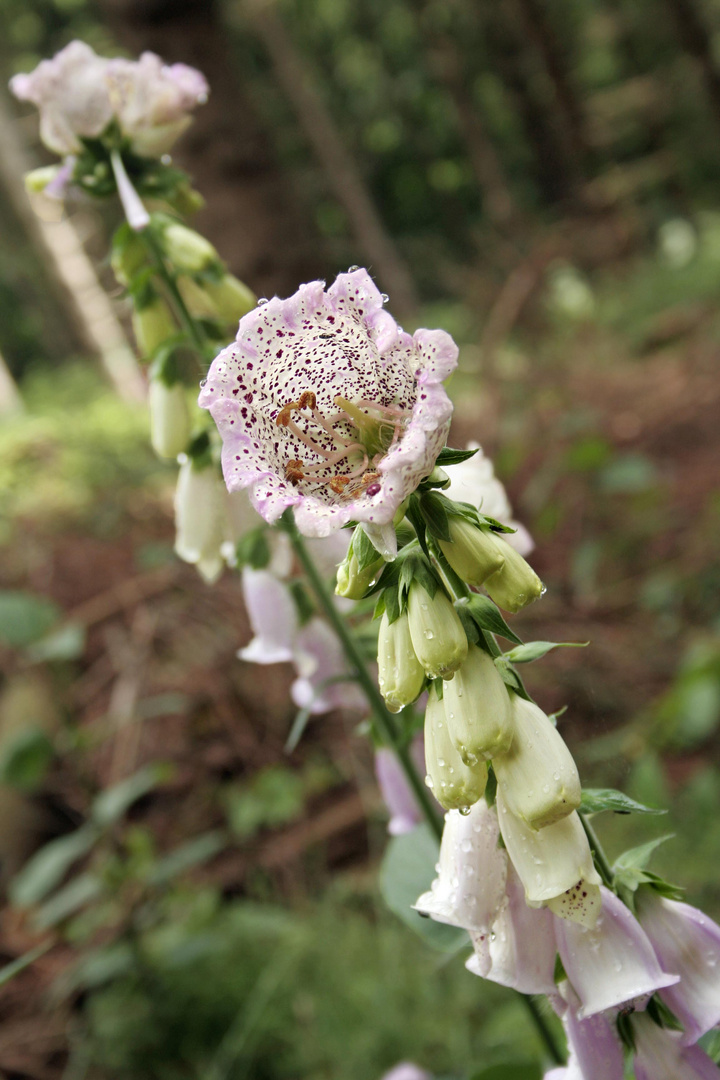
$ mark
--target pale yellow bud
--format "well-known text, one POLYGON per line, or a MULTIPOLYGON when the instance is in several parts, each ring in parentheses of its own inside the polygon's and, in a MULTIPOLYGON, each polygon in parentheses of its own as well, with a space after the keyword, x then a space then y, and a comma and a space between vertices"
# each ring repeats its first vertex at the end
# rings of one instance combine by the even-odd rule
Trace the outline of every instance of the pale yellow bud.
POLYGON ((378 642, 378 685, 390 711, 396 712, 415 701, 422 690, 425 679, 425 673, 415 654, 410 634, 408 616, 404 612, 391 625, 386 614, 381 617, 378 642))
POLYGON ((200 285, 190 277, 182 275, 177 278, 177 285, 183 300, 193 318, 202 318, 215 319, 218 315, 216 307, 214 303, 204 287, 200 285))
POLYGON ((523 557, 508 544, 503 541, 497 541, 502 544, 505 561, 503 567, 484 581, 484 588, 496 604, 505 611, 515 613, 541 596, 545 590, 542 582, 523 557))
POLYGON ((408 598, 408 612, 410 633, 415 654, 426 673, 432 678, 439 676, 450 680, 466 657, 468 648, 467 638, 461 622, 451 602, 441 588, 431 597, 420 583, 416 581, 410 587, 408 598))
POLYGON ((139 351, 144 357, 151 357, 160 345, 177 333, 177 325, 167 304, 159 296, 149 302, 150 303, 139 309, 135 308, 132 313, 132 323, 139 351))
POLYGON ((225 274, 217 281, 208 281, 204 283, 203 287, 215 309, 217 316, 224 322, 231 325, 238 323, 241 318, 256 306, 257 299, 254 293, 242 282, 231 274, 225 274))
POLYGON ((425 754, 428 785, 439 803, 447 810, 468 808, 477 802, 484 793, 487 780, 487 765, 482 761, 470 767, 464 763, 451 739, 443 700, 438 699, 435 687, 431 685, 425 719, 425 754))
POLYGON ((453 515, 449 517, 448 524, 451 541, 438 540, 439 546, 453 569, 462 580, 473 586, 481 586, 488 577, 494 574, 503 567, 506 547, 488 527, 482 528, 472 524, 464 519, 453 515))
POLYGON ((367 591, 378 579, 386 564, 385 560, 381 557, 360 571, 357 558, 351 548, 347 556, 337 567, 335 594, 353 600, 361 600, 367 591))
POLYGON ((493 759, 493 765, 500 791, 508 808, 532 829, 542 829, 562 819, 579 807, 581 799, 581 786, 577 768, 570 752, 556 728, 539 707, 515 694, 511 694, 513 734, 512 744, 508 752, 493 759))
POLYGON ((512 708, 511 697, 491 657, 477 646, 471 645, 466 659, 444 690, 444 701, 451 737, 463 760, 470 764, 482 759, 488 760, 509 750, 513 739, 512 708))
POLYGON ((151 441, 153 448, 159 457, 169 459, 175 458, 187 448, 191 432, 191 422, 185 387, 179 382, 169 386, 161 379, 152 379, 149 388, 149 401, 151 428, 151 441))
POLYGON ((216 250, 211 243, 194 230, 180 223, 172 222, 163 229, 163 249, 173 269, 182 273, 192 274, 200 272, 219 259, 216 250))

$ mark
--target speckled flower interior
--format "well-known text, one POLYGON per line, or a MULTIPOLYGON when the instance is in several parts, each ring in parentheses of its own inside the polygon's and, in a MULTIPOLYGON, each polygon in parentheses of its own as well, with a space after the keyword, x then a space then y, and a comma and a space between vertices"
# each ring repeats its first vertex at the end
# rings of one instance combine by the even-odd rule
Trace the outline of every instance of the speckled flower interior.
POLYGON ((293 506, 298 526, 306 535, 323 537, 353 519, 382 526, 391 521, 401 502, 431 470, 447 436, 452 406, 441 383, 456 366, 458 347, 444 330, 417 330, 413 337, 403 331, 384 308, 384 299, 364 269, 341 274, 326 292, 323 281, 307 283, 286 301, 274 298, 241 319, 236 341, 214 360, 200 396, 200 405, 209 409, 223 439, 223 470, 229 491, 249 487, 252 504, 269 523, 293 506))

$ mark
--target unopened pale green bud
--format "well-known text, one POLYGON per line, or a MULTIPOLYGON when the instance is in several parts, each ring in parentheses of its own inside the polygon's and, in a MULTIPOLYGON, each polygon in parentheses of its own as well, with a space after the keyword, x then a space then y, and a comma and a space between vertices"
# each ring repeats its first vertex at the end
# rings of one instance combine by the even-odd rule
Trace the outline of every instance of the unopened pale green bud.
POLYGON ((509 751, 513 739, 512 704, 508 691, 491 657, 477 646, 471 645, 466 659, 444 690, 444 700, 449 729, 455 746, 466 763, 471 764, 480 759, 488 760, 509 751))
POLYGON ((562 819, 580 806, 581 788, 577 767, 562 737, 542 710, 534 703, 512 694, 512 720, 514 731, 512 744, 507 754, 494 756, 493 763, 499 789, 508 808, 532 829, 541 829, 562 819))
POLYGON ((42 193, 50 182, 55 179, 60 171, 61 166, 55 165, 35 169, 25 174, 24 179, 24 184, 27 191, 32 194, 42 193))
POLYGON ((425 681, 425 673, 415 654, 410 633, 408 616, 404 612, 391 625, 386 614, 381 617, 378 641, 378 685, 390 711, 396 712, 415 701, 421 692, 425 681))
POLYGON ((361 600, 367 591, 377 580, 383 571, 387 562, 381 557, 360 571, 358 562, 351 547, 346 557, 337 569, 335 594, 353 600, 361 600))
POLYGON ((151 428, 151 441, 153 448, 159 457, 169 459, 175 458, 187 449, 191 432, 191 421, 184 384, 178 382, 169 386, 161 379, 152 379, 149 388, 149 401, 151 428))
POLYGON ((168 305, 159 296, 140 309, 134 308, 132 315, 133 328, 140 353, 147 357, 152 356, 158 347, 177 333, 177 326, 168 305))
POLYGON ((198 191, 194 189, 188 184, 180 184, 175 188, 169 201, 180 216, 185 218, 191 216, 205 207, 205 199, 198 191))
POLYGON ((179 223, 172 222, 165 227, 162 234, 164 251, 173 269, 181 273, 191 274, 200 272, 219 259, 216 250, 211 243, 193 229, 179 223))
POLYGON ((408 596, 408 610, 410 634, 417 658, 428 676, 450 679, 466 657, 468 648, 467 638, 461 622, 452 604, 442 589, 438 588, 433 598, 417 580, 411 584, 408 596))
POLYGON ((147 263, 147 252, 143 242, 138 234, 128 229, 127 233, 121 243, 114 244, 111 254, 111 265, 117 281, 126 288, 135 276, 147 263))
POLYGON ((541 596, 545 590, 541 580, 522 556, 504 541, 500 541, 506 549, 504 566, 482 583, 485 589, 496 604, 505 611, 515 613, 541 596))
POLYGON ((202 285, 216 311, 217 315, 222 321, 231 325, 238 323, 241 318, 256 306, 257 299, 254 293, 242 282, 231 274, 224 274, 219 281, 207 281, 202 285))
POLYGON ((453 515, 449 519, 448 525, 451 541, 438 540, 440 548, 453 569, 462 580, 473 586, 481 586, 488 577, 500 570, 504 564, 505 552, 502 543, 488 527, 479 527, 464 519, 453 515))
POLYGON ((449 733, 444 702, 438 698, 435 687, 431 686, 425 718, 425 733, 426 781, 438 802, 447 810, 468 808, 477 802, 484 793, 487 780, 487 766, 483 761, 470 766, 464 763, 453 743, 449 733))
POLYGON ((205 288, 197 283, 190 277, 182 275, 177 278, 177 285, 183 300, 193 318, 217 319, 218 315, 217 308, 205 288))

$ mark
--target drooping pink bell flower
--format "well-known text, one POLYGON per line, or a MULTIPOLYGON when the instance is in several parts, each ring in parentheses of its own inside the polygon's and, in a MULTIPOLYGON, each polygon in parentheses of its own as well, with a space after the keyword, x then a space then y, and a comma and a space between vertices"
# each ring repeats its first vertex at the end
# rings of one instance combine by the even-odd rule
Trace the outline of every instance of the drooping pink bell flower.
POLYGON ((659 1028, 646 1014, 631 1018, 636 1048, 634 1060, 634 1071, 636 1080, 720 1080, 720 1069, 703 1050, 696 1046, 685 1046, 680 1033, 659 1028))
POLYGON ((578 1019, 584 1019, 609 1010, 619 1010, 625 1007, 643 1010, 653 992, 680 982, 678 973, 664 971, 649 939, 633 914, 610 890, 601 885, 602 907, 595 926, 591 928, 565 919, 556 919, 555 930, 558 949, 568 979, 580 1002, 577 1012, 578 1019))
POLYGON ((446 466, 446 470, 451 482, 446 494, 454 500, 469 503, 480 510, 482 514, 495 519, 503 524, 516 530, 513 534, 497 534, 498 538, 505 540, 521 555, 526 556, 532 551, 535 545, 527 529, 513 518, 513 512, 504 486, 495 475, 492 459, 486 457, 479 443, 472 441, 467 444, 467 450, 476 449, 477 453, 471 458, 452 466, 446 466))
MULTIPOLYGON (((532 908, 526 903, 522 884, 511 862, 507 860, 506 900, 491 928, 489 947, 491 966, 484 976, 489 980, 516 990, 524 994, 551 994, 555 992, 554 973, 557 948, 555 941, 552 915, 547 908, 532 908)), ((466 968, 476 974, 482 974, 480 961, 476 953, 467 961, 466 968)))
MULTIPOLYGON (((375 773, 382 796, 390 815, 388 831, 391 836, 402 835, 410 831, 424 819, 415 795, 410 787, 404 772, 394 751, 386 747, 379 747, 375 754, 375 773)), ((410 754, 416 769, 421 776, 424 771, 424 741, 422 732, 418 732, 410 746, 410 754)))
POLYGON ((578 1080, 624 1080, 624 1056, 614 1017, 597 1014, 582 1020, 578 1014, 582 1004, 568 981, 562 981, 551 998, 553 1007, 562 1020, 567 1039, 569 1054, 569 1063, 576 1071, 578 1080))
POLYGON ((405 498, 431 470, 447 435, 452 407, 441 383, 456 367, 458 347, 443 330, 418 330, 411 338, 384 309, 384 300, 366 270, 341 273, 327 292, 322 281, 305 284, 289 299, 274 298, 241 319, 236 342, 222 351, 212 365, 198 402, 213 415, 223 440, 223 470, 229 490, 249 488, 252 503, 267 522, 274 522, 292 506, 299 530, 307 536, 326 536, 353 520, 372 526, 377 541, 390 557, 397 551, 392 519, 405 498))
POLYGON ((636 894, 636 909, 639 922, 650 940, 663 967, 679 973, 681 982, 660 991, 660 996, 683 1024, 684 1031, 679 1040, 686 1045, 695 1044, 700 1037, 720 1022, 720 927, 699 910, 687 904, 662 897, 654 889, 641 887, 636 894))
POLYGON ((245 605, 254 635, 250 643, 238 652, 240 659, 263 665, 293 661, 296 654, 296 641, 299 629, 297 607, 287 586, 268 570, 255 570, 245 567, 242 572, 242 581, 245 605))
POLYGON ((10 82, 11 91, 17 98, 34 103, 40 111, 40 135, 46 146, 63 157, 77 153, 82 149, 81 138, 99 138, 113 119, 117 120, 122 134, 129 139, 133 151, 142 156, 155 157, 167 152, 189 123, 191 109, 207 99, 208 86, 201 73, 183 64, 166 65, 153 53, 143 53, 138 61, 99 57, 85 42, 73 41, 51 59, 42 61, 32 73, 16 75, 10 82))
POLYGON ((464 813, 456 809, 446 812, 437 875, 429 891, 421 895, 413 907, 437 921, 460 927, 472 933, 479 974, 485 977, 491 968, 490 939, 493 925, 504 902, 507 864, 507 854, 498 847, 499 830, 496 811, 481 798, 464 813))
POLYGON ((326 621, 314 616, 295 636, 293 658, 298 676, 291 688, 291 696, 298 708, 307 708, 314 715, 345 708, 365 713, 368 709, 367 701, 356 681, 345 677, 350 675, 344 652, 336 635, 326 621))

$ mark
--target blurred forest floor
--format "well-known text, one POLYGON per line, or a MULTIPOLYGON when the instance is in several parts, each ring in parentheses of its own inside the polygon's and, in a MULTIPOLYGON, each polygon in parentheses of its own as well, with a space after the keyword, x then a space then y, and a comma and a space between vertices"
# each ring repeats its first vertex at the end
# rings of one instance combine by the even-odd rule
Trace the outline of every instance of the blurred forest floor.
MULTIPOLYGON (((384 819, 366 741, 354 735, 357 718, 332 715, 315 719, 292 757, 283 750, 293 718, 287 670, 249 666, 234 656, 250 636, 238 579, 229 572, 212 588, 173 556, 172 471, 151 457, 143 408, 121 402, 86 362, 25 378, 26 412, 8 420, 0 433, 0 666, 4 679, 0 700, 0 849, 11 900, 0 921, 0 949, 7 963, 46 940, 56 944, 1 991, 0 1071, 7 1077, 147 1076, 295 1076, 334 1076, 361 1077, 406 1055, 445 1069, 489 1046, 513 1045, 517 1016, 506 994, 436 960, 381 908, 373 878, 384 843, 384 819), (265 937, 306 975, 293 984, 279 968, 276 981, 288 998, 255 1022, 249 1051, 243 1024, 235 1046, 235 1012, 257 985, 226 987, 227 970, 261 973, 266 961, 253 957, 265 937), (388 1005, 358 979, 333 1002, 343 1018, 325 1016, 338 973, 351 956, 371 988, 392 954, 399 995, 388 1005), (95 838, 15 879, 13 874, 44 838, 76 835, 102 819, 95 838), (451 1046, 430 1019, 442 996, 466 1019, 451 1046), (203 1058, 209 1044, 224 1047, 230 1037, 228 1061, 203 1058), (304 926, 316 944, 280 945, 304 926), (377 1035, 369 1048, 357 1032, 367 1023, 377 1035), (270 1047, 287 1065, 263 1065, 270 1047), (97 804, 121 785, 114 808, 97 804)), ((451 444, 477 439, 495 460, 515 508, 538 542, 532 561, 549 588, 546 597, 513 620, 522 638, 591 642, 586 651, 559 651, 528 672, 528 685, 548 713, 569 706, 560 723, 588 784, 616 786, 654 805, 672 805, 670 818, 600 821, 612 857, 626 844, 673 832, 678 836, 658 851, 657 869, 687 886, 689 899, 720 915, 720 753, 720 566, 718 562, 720 419, 719 225, 709 217, 681 260, 674 248, 628 257, 585 278, 568 263, 551 262, 513 329, 481 350, 474 341, 474 311, 450 302, 424 311, 423 325, 445 325, 461 343, 461 363, 450 389, 457 404, 451 444)))

